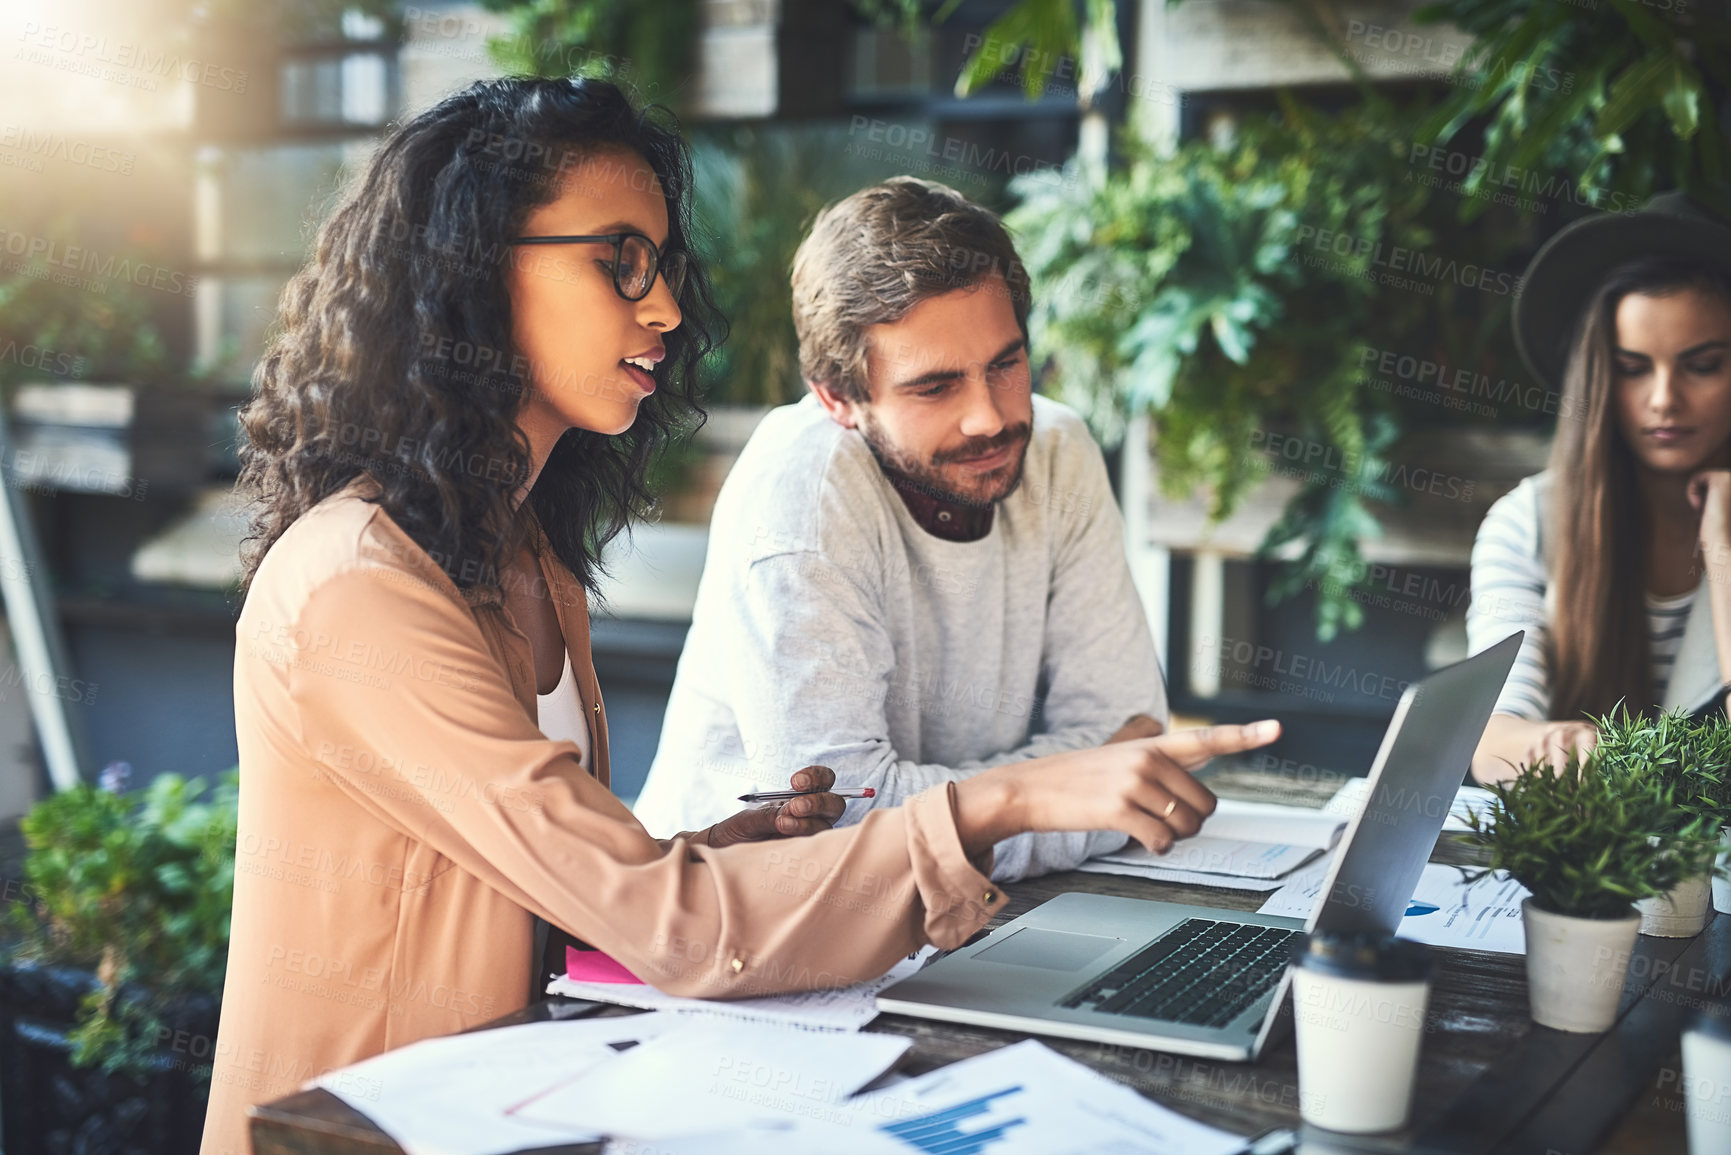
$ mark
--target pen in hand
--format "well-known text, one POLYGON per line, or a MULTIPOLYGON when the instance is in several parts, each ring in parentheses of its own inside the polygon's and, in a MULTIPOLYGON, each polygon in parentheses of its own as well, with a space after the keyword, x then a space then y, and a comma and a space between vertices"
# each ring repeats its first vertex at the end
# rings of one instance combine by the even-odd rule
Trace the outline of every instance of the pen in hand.
POLYGON ((829 793, 845 799, 875 798, 875 789, 870 787, 855 789, 805 790, 788 790, 748 793, 737 797, 739 801, 750 803, 786 801, 806 795, 829 793))

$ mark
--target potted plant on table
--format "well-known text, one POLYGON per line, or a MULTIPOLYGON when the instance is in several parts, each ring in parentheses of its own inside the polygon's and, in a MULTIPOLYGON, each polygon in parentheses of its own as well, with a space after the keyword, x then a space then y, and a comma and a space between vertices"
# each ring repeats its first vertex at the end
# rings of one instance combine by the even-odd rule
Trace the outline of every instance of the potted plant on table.
POLYGON ((1469 840, 1489 851, 1489 864, 1475 878, 1492 870, 1504 870, 1532 892, 1523 904, 1530 1005, 1535 1022, 1570 1032, 1602 1032, 1613 1023, 1632 949, 1642 921, 1634 903, 1671 891, 1681 880, 1699 872, 1716 844, 1702 823, 1691 826, 1667 842, 1653 834, 1673 822, 1677 804, 1671 786, 1652 775, 1621 780, 1603 772, 1598 750, 1583 760, 1572 758, 1560 769, 1545 760, 1519 767, 1514 777, 1491 787, 1494 799, 1486 814, 1468 814, 1469 840))
POLYGON ((1731 719, 1716 714, 1699 723, 1694 781, 1694 803, 1699 813, 1720 831, 1719 851, 1710 886, 1712 908, 1722 914, 1731 914, 1731 719))
POLYGON ((0 962, 0 1141, 6 1151, 107 1151, 181 1153, 197 1150, 203 1122, 228 944, 236 828, 236 780, 232 773, 207 800, 205 784, 163 774, 142 791, 126 795, 84 784, 41 801, 22 822, 28 850, 22 884, 11 912, 12 940, 0 962))
POLYGON ((1721 914, 1731 914, 1731 780, 1728 780, 1722 789, 1721 797, 1724 807, 1721 813, 1723 824, 1721 828, 1720 847, 1716 869, 1711 882, 1712 909, 1721 914))
POLYGON ((1721 715, 1696 721, 1679 711, 1648 717, 1617 712, 1594 720, 1598 728, 1598 764, 1619 788, 1635 790, 1645 781, 1667 786, 1676 802, 1673 811, 1649 834, 1666 844, 1683 843, 1683 848, 1673 851, 1696 865, 1670 891, 1638 902, 1643 918, 1641 933, 1657 937, 1690 937, 1701 932, 1709 915, 1714 858, 1694 850, 1696 840, 1704 836, 1716 840, 1731 817, 1726 798, 1731 777, 1731 724, 1721 715))

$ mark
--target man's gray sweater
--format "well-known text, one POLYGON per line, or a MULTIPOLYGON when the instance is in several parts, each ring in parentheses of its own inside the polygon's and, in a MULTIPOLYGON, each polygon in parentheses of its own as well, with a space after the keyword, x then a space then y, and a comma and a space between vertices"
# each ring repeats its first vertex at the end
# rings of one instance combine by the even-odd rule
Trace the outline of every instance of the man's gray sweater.
MULTIPOLYGON (((893 806, 937 783, 965 778, 992 766, 1099 745, 1137 712, 1167 721, 1165 689, 1147 623, 1129 574, 1119 516, 1099 449, 1072 410, 1037 395, 1022 482, 996 509, 989 535, 971 543, 940 540, 917 524, 859 433, 836 424, 810 396, 765 417, 718 495, 691 629, 678 667, 657 754, 635 812, 653 835, 700 828, 740 810, 742 792, 786 789, 788 776, 806 764, 830 765, 841 787, 874 787, 875 799, 849 803, 843 823, 859 820, 873 806, 893 806)), ((1065 869, 1126 842, 1123 833, 1106 832, 1021 835, 998 845, 994 877, 1004 880, 1065 869)))

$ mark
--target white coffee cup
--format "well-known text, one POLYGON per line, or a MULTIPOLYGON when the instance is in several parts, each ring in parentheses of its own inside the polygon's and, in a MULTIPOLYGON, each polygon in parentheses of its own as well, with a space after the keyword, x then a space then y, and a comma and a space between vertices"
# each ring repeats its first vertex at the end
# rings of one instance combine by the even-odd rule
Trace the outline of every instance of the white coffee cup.
POLYGON ((1433 969, 1430 953, 1422 944, 1371 932, 1317 932, 1300 939, 1293 951, 1293 991, 1302 1118, 1309 1124, 1341 1132, 1366 1133, 1400 1129, 1408 1122, 1433 969))
POLYGON ((1721 1012, 1700 1012, 1682 1036, 1683 1082, 1687 1109, 1690 1155, 1731 1155, 1731 1017, 1721 1012))

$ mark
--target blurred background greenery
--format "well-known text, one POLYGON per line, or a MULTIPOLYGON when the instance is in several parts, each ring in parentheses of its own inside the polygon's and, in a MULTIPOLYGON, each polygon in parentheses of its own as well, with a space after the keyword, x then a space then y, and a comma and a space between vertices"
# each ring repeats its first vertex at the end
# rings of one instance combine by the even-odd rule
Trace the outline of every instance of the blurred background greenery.
MULTIPOLYGON (((1673 8, 1610 0, 1592 12, 1526 0, 1441 0, 1414 13, 1416 25, 1451 26, 1472 36, 1442 92, 1388 95, 1365 75, 1361 45, 1300 0, 1289 3, 1353 77, 1353 92, 1319 101, 1284 90, 1268 95, 1264 114, 1224 117, 1197 139, 1163 149, 1126 124, 1101 158, 1078 155, 1067 168, 967 192, 1007 212, 1035 280, 1034 353, 1046 363, 1045 389, 1080 409, 1106 443, 1118 443, 1136 412, 1151 413, 1163 484, 1173 496, 1205 488, 1213 516, 1224 519, 1265 475, 1245 465, 1252 433, 1271 429, 1324 445, 1339 468, 1311 472, 1263 543, 1265 554, 1285 550, 1274 599, 1315 590, 1318 637, 1362 624, 1363 542, 1380 531, 1374 504, 1398 509, 1403 493, 1381 480, 1405 433, 1436 421, 1507 425, 1509 417, 1453 410, 1368 387, 1360 356, 1368 343, 1502 378, 1524 378, 1508 327, 1512 297, 1442 278, 1431 295, 1382 291, 1373 275, 1380 256, 1395 251, 1456 254, 1462 262, 1503 271, 1523 262, 1549 203, 1494 195, 1507 172, 1565 173, 1566 201, 1589 210, 1633 208, 1661 188, 1686 188, 1731 216, 1728 145, 1717 114, 1731 89, 1731 25, 1673 8), (1477 158, 1456 189, 1443 190, 1413 158, 1453 147, 1477 158), (1352 239, 1352 251, 1330 261, 1301 260, 1300 244, 1327 232, 1352 239)), ((801 394, 786 278, 793 248, 817 207, 887 172, 870 163, 850 163, 849 136, 840 129, 779 125, 698 130, 700 218, 709 233, 705 252, 734 334, 714 363, 715 401, 773 405, 801 394)), ((486 0, 489 8, 510 14, 517 37, 495 42, 504 66, 561 69, 575 57, 581 70, 634 83, 677 108, 690 49, 668 30, 692 27, 690 0, 629 6, 621 0, 486 0), (531 57, 513 47, 525 35, 566 48, 531 57)), ((1076 100, 1089 112, 1123 63, 1116 0, 1017 0, 990 23, 955 80, 963 98, 1005 78, 1033 101, 1047 94, 1063 61, 1077 61, 1076 100)), ((942 25, 958 5, 905 0, 854 0, 859 13, 916 40, 942 25)))

